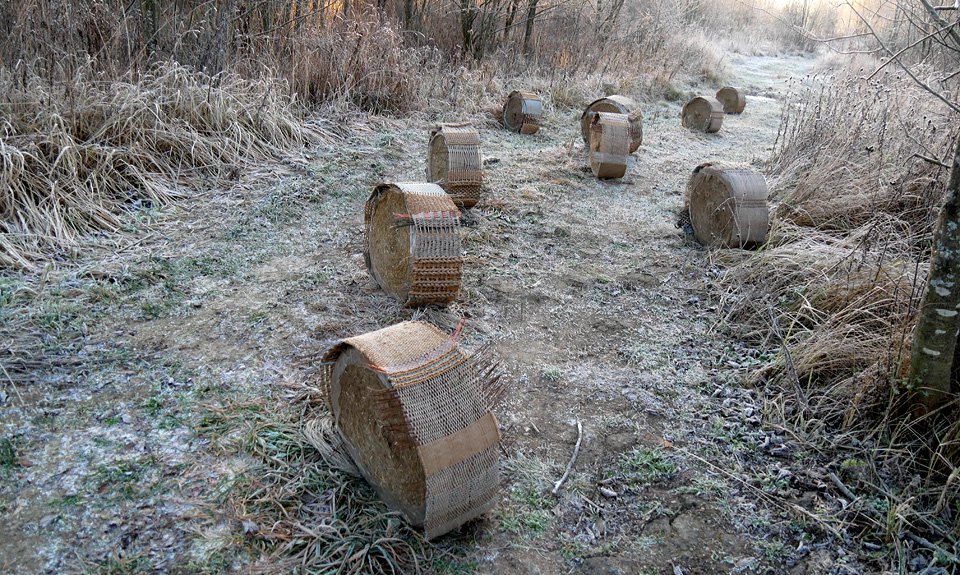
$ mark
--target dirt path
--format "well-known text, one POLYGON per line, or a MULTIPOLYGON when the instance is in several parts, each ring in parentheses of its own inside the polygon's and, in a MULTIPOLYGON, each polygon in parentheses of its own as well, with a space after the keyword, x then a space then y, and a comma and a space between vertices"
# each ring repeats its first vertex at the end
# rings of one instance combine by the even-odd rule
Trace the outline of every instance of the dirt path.
POLYGON ((462 300, 448 310, 406 311, 370 285, 362 260, 362 202, 379 180, 421 180, 426 130, 431 123, 458 117, 362 118, 346 128, 321 125, 330 134, 309 163, 290 167, 296 175, 253 177, 243 192, 200 198, 139 243, 104 251, 46 279, 20 278, 3 286, 9 301, 30 306, 49 328, 36 345, 53 346, 51 369, 36 369, 2 396, 0 431, 16 448, 17 460, 5 467, 0 495, 0 572, 224 572, 253 560, 236 552, 250 528, 235 520, 243 511, 218 508, 257 466, 231 433, 211 438, 208 405, 283 398, 284 385, 303 378, 295 359, 324 342, 420 316, 451 329, 464 316, 471 330, 467 344, 494 340, 514 385, 500 413, 506 451, 504 501, 491 516, 440 543, 440 549, 457 549, 455 573, 673 573, 760 572, 787 569, 804 531, 771 517, 734 475, 746 464, 780 482, 777 462, 750 459, 765 436, 752 394, 735 387, 744 352, 710 329, 715 313, 702 287, 712 271, 705 252, 672 225, 687 176, 697 164, 713 159, 758 163, 770 155, 780 115, 777 96, 789 74, 805 75, 813 61, 801 58, 735 57, 733 81, 751 94, 743 117, 727 117, 721 133, 707 136, 679 128, 679 103, 645 104, 644 144, 623 181, 597 182, 587 168, 575 111, 549 111, 542 134, 526 138, 497 129, 479 115, 490 199, 469 214, 465 248, 469 259, 462 300), (584 425, 583 451, 559 498, 543 494, 563 471, 575 442, 577 419, 584 425))

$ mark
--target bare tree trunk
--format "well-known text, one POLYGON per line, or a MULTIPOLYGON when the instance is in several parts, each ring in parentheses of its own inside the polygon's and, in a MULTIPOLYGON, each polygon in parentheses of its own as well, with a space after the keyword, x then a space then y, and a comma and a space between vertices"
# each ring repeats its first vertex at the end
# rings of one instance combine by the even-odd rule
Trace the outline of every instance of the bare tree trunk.
POLYGON ((410 29, 412 24, 413 16, 413 0, 404 0, 404 14, 403 16, 404 26, 406 29, 410 29))
POLYGON ((528 11, 525 26, 523 46, 523 52, 527 54, 529 53, 530 43, 534 29, 534 24, 536 16, 538 0, 528 0, 528 11))
POLYGON ((954 149, 954 157, 945 202, 935 227, 928 286, 919 313, 918 321, 914 333, 911 358, 910 381, 918 390, 925 392, 918 397, 918 401, 928 409, 934 409, 949 401, 951 394, 951 371, 956 358, 958 329, 960 329, 960 245, 960 137, 954 149))

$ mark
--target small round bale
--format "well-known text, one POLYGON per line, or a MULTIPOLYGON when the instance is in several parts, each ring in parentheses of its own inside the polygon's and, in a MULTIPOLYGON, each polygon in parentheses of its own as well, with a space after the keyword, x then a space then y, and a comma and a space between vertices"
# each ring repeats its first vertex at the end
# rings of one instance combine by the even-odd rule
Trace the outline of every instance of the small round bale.
POLYGON ((480 199, 483 179, 479 131, 468 124, 444 124, 430 129, 427 164, 427 177, 429 181, 438 185, 448 193, 459 208, 472 208, 480 199))
POLYGON ((624 114, 628 116, 630 127, 630 145, 629 154, 634 152, 642 145, 643 131, 643 114, 638 104, 629 97, 618 95, 613 95, 593 101, 584 111, 580 120, 582 135, 585 143, 589 143, 590 135, 590 126, 596 114, 602 112, 624 114))
POLYGON ((622 178, 626 172, 631 138, 630 133, 630 123, 627 115, 618 113, 611 113, 599 112, 594 115, 590 127, 590 137, 589 154, 591 167, 594 174, 598 179, 622 178))
POLYGON ((695 97, 684 105, 681 114, 683 127, 693 130, 714 133, 719 131, 722 125, 724 113, 722 104, 713 98, 695 97))
POLYGON ((716 92, 716 99, 722 104, 724 112, 728 114, 740 114, 744 111, 746 104, 746 98, 744 93, 732 87, 724 87, 716 92))
POLYGON ((446 305, 455 299, 460 289, 463 263, 460 236, 460 213, 450 196, 438 185, 426 183, 379 184, 374 190, 365 205, 365 258, 368 269, 376 284, 407 306, 446 305))
POLYGON ((491 409, 502 394, 503 386, 490 359, 483 354, 469 355, 460 350, 456 339, 427 323, 409 321, 340 341, 325 352, 322 360, 326 366, 321 384, 343 444, 362 476, 369 482, 388 505, 401 512, 412 525, 424 528, 426 539, 436 538, 491 509, 499 498, 499 428, 491 409))
POLYGON ((503 123, 508 130, 523 134, 534 134, 539 130, 541 118, 543 111, 542 102, 537 94, 525 91, 513 91, 508 96, 504 104, 503 113, 503 123))
POLYGON ((759 246, 766 240, 769 224, 769 214, 767 204, 768 189, 763 175, 748 166, 714 163, 705 163, 695 169, 688 183, 688 195, 690 222, 697 240, 704 246, 727 248, 751 248, 759 246))

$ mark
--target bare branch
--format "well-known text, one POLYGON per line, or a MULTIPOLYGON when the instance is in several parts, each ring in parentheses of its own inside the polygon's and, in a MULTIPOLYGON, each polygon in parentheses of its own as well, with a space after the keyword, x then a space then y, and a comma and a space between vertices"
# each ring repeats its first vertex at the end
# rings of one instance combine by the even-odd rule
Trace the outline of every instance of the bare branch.
MULTIPOLYGON (((922 37, 913 43, 901 49, 888 60, 882 64, 872 73, 865 79, 869 80, 876 76, 877 74, 891 62, 898 58, 901 54, 914 47, 931 37, 940 33, 948 30, 959 23, 955 22, 947 25, 945 28, 941 28, 922 37)), ((870 35, 869 33, 865 35, 870 35)))
MULTIPOLYGON (((960 105, 948 99, 921 80, 914 74, 910 67, 903 63, 886 45, 869 22, 849 0, 846 4, 857 17, 872 34, 883 50, 887 52, 891 57, 912 80, 920 87, 940 100, 954 111, 960 113, 960 105)), ((920 0, 926 3, 927 0, 920 0)))

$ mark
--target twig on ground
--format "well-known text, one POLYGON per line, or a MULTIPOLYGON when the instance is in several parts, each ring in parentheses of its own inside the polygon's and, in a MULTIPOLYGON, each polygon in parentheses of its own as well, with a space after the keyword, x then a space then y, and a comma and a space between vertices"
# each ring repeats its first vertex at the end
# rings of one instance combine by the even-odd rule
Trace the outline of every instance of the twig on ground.
POLYGON ((559 491, 560 488, 567 479, 577 459, 580 449, 583 435, 581 422, 577 419, 576 424, 578 433, 578 437, 576 443, 572 456, 567 466, 565 471, 559 480, 555 484, 551 492, 552 494, 556 495, 559 491))
POLYGON ((849 499, 851 503, 857 499, 856 495, 848 488, 844 485, 837 475, 833 472, 829 472, 827 476, 831 481, 843 495, 849 499))

